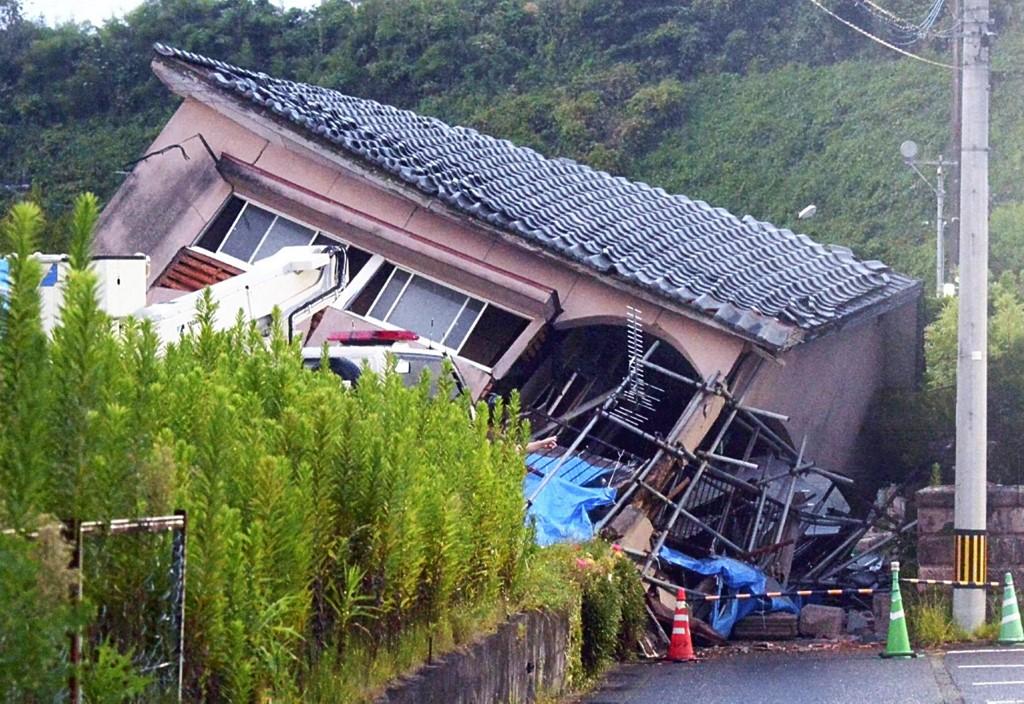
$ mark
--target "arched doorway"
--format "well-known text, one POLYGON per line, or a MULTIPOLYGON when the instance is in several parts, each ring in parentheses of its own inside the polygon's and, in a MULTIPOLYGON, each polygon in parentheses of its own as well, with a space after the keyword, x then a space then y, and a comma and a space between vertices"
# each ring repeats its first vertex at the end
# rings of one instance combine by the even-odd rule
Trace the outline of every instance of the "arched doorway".
POLYGON ((656 453, 657 445, 651 438, 667 438, 695 392, 699 376, 691 364, 668 342, 634 328, 632 344, 627 324, 598 323, 581 325, 563 329, 549 328, 541 341, 528 351, 496 386, 496 392, 505 394, 519 388, 522 407, 530 420, 535 436, 558 434, 560 443, 566 444, 590 422, 595 410, 606 405, 611 418, 601 417, 593 424, 580 448, 591 454, 618 461, 626 459, 644 460, 656 453))

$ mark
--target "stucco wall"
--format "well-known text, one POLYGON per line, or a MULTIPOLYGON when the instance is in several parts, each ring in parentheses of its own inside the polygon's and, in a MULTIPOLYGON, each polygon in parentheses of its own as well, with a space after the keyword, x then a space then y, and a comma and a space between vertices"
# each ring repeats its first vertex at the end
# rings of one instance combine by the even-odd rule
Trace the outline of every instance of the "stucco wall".
POLYGON ((886 314, 798 346, 784 355, 782 364, 768 362, 763 364, 745 400, 748 404, 788 415, 790 420, 783 424, 797 449, 806 435, 806 456, 821 467, 867 480, 879 461, 873 449, 863 439, 863 426, 872 403, 886 386, 906 387, 912 383, 916 356, 913 342, 916 338, 916 303, 912 302, 886 314))
POLYGON ((539 694, 558 695, 564 691, 566 678, 569 628, 567 616, 550 612, 530 612, 515 616, 500 626, 497 632, 467 647, 438 659, 434 664, 423 667, 413 675, 396 683, 376 700, 376 704, 424 704, 430 702, 442 704, 524 704, 536 701, 539 694))

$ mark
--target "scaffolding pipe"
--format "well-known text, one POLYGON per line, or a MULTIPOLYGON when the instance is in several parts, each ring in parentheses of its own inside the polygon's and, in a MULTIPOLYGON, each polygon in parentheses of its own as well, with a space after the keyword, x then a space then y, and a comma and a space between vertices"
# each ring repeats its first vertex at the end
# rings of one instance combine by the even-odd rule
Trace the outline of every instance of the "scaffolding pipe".
MULTIPOLYGON (((527 509, 531 507, 536 498, 556 475, 565 462, 577 449, 601 417, 607 417, 607 410, 617 401, 618 395, 629 385, 640 366, 634 366, 618 385, 613 393, 598 410, 582 431, 575 439, 568 450, 560 457, 554 468, 548 471, 526 502, 527 509)), ((645 354, 644 359, 651 355, 658 347, 660 342, 655 340, 645 354)))
POLYGON ((705 386, 701 381, 695 380, 654 363, 646 360, 642 362, 643 366, 667 377, 699 388, 705 386))
POLYGON ((698 455, 706 458, 749 469, 759 469, 759 464, 737 459, 711 452, 699 452, 698 455))
POLYGON ((605 392, 558 417, 554 417, 549 414, 541 412, 545 417, 549 419, 546 426, 542 429, 532 434, 531 439, 537 439, 546 437, 549 432, 561 425, 568 426, 571 421, 601 405, 614 393, 614 388, 605 392))
MULTIPOLYGON (((686 518, 700 527, 708 531, 726 543, 736 551, 741 554, 745 554, 743 548, 737 545, 706 523, 705 523, 691 513, 685 510, 680 508, 681 514, 686 518)), ((657 498, 669 506, 675 508, 679 508, 683 502, 676 503, 647 483, 643 483, 643 487, 649 491, 657 498)), ((671 528, 666 528, 667 532, 671 528)), ((660 551, 661 544, 658 548, 660 551)))
POLYGON ((781 421, 782 422, 788 422, 791 418, 787 415, 758 408, 749 406, 738 406, 741 410, 747 413, 781 421))
MULTIPOLYGON (((699 466, 690 483, 677 503, 669 521, 661 532, 652 551, 652 555, 658 552, 662 548, 669 533, 680 515, 685 513, 691 519, 697 522, 695 518, 683 509, 693 491, 698 485, 703 474, 709 467, 709 463, 706 458, 699 466)), ((716 447, 724 436, 736 415, 737 410, 733 409, 712 443, 710 447, 716 447)), ((649 556, 643 567, 641 573, 646 574, 653 559, 649 556)), ((722 535, 723 542, 733 547, 741 553, 744 551, 722 535)), ((713 534, 717 534, 715 530, 708 528, 713 534)))
MULTIPOLYGON (((778 524, 774 542, 779 543, 781 542, 795 490, 797 476, 794 472, 791 477, 786 499, 783 508, 778 524)), ((797 467, 801 464, 803 454, 806 444, 806 437, 805 435, 801 445, 800 453, 796 462, 797 467)))
POLYGON ((877 552, 894 541, 905 532, 917 526, 918 521, 914 520, 906 524, 892 534, 866 550, 854 556, 837 566, 831 568, 822 574, 821 580, 826 580, 845 568, 866 556, 877 552))
MULTIPOLYGON (((654 444, 676 458, 690 462, 701 459, 682 447, 674 446, 657 437, 628 424, 622 420, 606 414, 605 417, 612 422, 654 444)), ((737 487, 751 495, 756 495, 760 493, 757 487, 745 481, 709 465, 707 470, 710 475, 723 482, 737 487)), ((706 460, 702 460, 701 464, 708 464, 706 460)))

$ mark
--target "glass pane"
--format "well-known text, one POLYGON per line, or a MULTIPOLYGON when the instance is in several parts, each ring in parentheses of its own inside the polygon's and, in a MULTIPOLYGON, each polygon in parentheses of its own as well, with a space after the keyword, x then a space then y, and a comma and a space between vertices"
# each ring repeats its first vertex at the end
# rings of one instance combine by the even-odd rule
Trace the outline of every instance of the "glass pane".
POLYGON ((443 339, 448 328, 455 319, 467 299, 465 295, 433 282, 417 276, 412 279, 387 321, 394 326, 415 332, 421 336, 434 341, 439 341, 443 339))
POLYGON ((388 283, 384 288, 376 303, 370 312, 368 316, 383 321, 391 306, 397 298, 409 276, 409 272, 401 270, 396 270, 388 283))
POLYGON ((232 196, 223 207, 220 212, 200 238, 196 244, 212 252, 217 251, 237 217, 245 202, 236 197, 232 196))
POLYGON ((459 353, 461 356, 489 367, 494 365, 527 327, 529 320, 491 305, 486 309, 459 353))
POLYGON ((484 302, 474 299, 469 299, 468 303, 459 316, 447 337, 443 342, 447 347, 458 350, 463 341, 484 305, 484 302))
POLYGON ((359 315, 363 316, 367 315, 370 307, 396 267, 387 263, 383 263, 378 269, 349 306, 349 310, 359 315))
POLYGON ((284 246, 301 245, 309 245, 313 238, 314 231, 304 226, 281 217, 278 217, 256 254, 253 261, 257 261, 272 255, 284 246))
POLYGON ((321 232, 317 232, 316 236, 311 244, 318 246, 324 245, 331 245, 342 246, 342 242, 332 237, 321 232))
POLYGON ((222 247, 221 251, 246 262, 250 260, 261 239, 273 221, 275 216, 269 212, 251 204, 247 204, 222 247))

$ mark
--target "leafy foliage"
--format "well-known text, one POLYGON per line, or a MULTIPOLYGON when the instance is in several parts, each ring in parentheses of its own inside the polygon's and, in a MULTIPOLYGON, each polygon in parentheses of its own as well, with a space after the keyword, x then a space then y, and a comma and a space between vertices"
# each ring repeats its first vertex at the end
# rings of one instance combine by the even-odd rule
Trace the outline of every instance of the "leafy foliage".
MULTIPOLYGON (((487 406, 471 410, 465 400, 451 401, 451 382, 443 379, 434 397, 426 376, 416 388, 406 388, 398 375, 365 374, 350 392, 329 371, 310 373, 277 325, 268 342, 250 325, 218 333, 211 325, 215 305, 207 296, 194 332, 162 349, 148 324, 129 322, 117 332, 96 302, 96 280, 88 265, 91 232, 98 212, 94 196, 80 196, 71 215, 70 264, 60 322, 49 339, 40 331, 38 295, 39 265, 30 255, 42 222, 37 205, 17 204, 3 225, 11 248, 12 288, 0 322, 0 411, 3 421, 0 508, 3 524, 30 531, 40 525, 40 513, 80 519, 162 514, 177 506, 189 510, 187 686, 191 700, 242 702, 302 698, 302 677, 327 651, 346 657, 369 643, 384 650, 417 628, 445 628, 460 611, 516 604, 531 536, 524 523, 522 493, 524 428, 515 421, 499 431, 489 427, 487 406)), ((0 645, 18 639, 16 648, 0 647, 0 675, 11 701, 43 701, 61 679, 60 646, 69 623, 65 587, 38 593, 47 569, 23 538, 1 536, 0 645)), ((85 586, 94 611, 88 639, 93 646, 84 675, 96 701, 120 701, 147 686, 127 665, 139 611, 160 606, 146 601, 142 584, 156 563, 152 547, 128 540, 110 541, 86 558, 99 574, 85 586)))
MULTIPOLYGON (((239 64, 434 115, 622 175, 643 180, 782 226, 796 227, 795 212, 814 201, 819 215, 798 225, 820 240, 841 243, 920 278, 932 276, 932 197, 928 189, 896 157, 899 141, 913 137, 932 156, 946 150, 950 79, 943 71, 898 58, 840 25, 804 0, 537 0, 363 0, 326 0, 312 11, 283 10, 267 0, 148 0, 122 19, 109 20, 100 27, 69 25, 49 28, 24 17, 14 0, 4 0, 0 37, 0 163, 7 185, 32 184, 44 206, 63 209, 85 188, 109 196, 120 182, 119 167, 139 155, 172 111, 175 101, 148 70, 151 43, 163 41, 239 64)), ((992 7, 996 23, 992 120, 995 271, 1019 270, 1017 241, 1024 198, 1024 84, 1024 34, 1012 0, 997 0, 992 7)), ((65 251, 61 219, 42 232, 45 247, 65 251)), ((949 44, 937 39, 916 48, 935 59, 948 60, 949 44)), ((846 17, 875 30, 868 12, 839 4, 846 17)), ((893 0, 892 9, 909 17, 920 13, 919 0, 893 0)), ((0 188, 0 199, 16 197, 0 188)))
POLYGON ((57 701, 65 687, 69 673, 66 661, 61 655, 66 652, 67 633, 78 621, 66 598, 73 578, 67 566, 70 553, 59 536, 59 527, 44 523, 38 539, 30 542, 19 536, 0 534, 0 664, 0 702, 7 704, 57 701))

